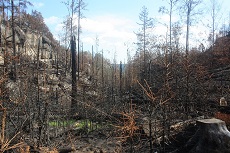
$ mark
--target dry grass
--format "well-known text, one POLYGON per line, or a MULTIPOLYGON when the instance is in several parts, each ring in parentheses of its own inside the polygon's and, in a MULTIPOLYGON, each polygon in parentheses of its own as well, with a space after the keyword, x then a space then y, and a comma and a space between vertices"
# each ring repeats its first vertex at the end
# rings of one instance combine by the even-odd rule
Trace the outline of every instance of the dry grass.
POLYGON ((30 153, 30 146, 21 146, 23 147, 19 147, 18 152, 23 153, 30 153))

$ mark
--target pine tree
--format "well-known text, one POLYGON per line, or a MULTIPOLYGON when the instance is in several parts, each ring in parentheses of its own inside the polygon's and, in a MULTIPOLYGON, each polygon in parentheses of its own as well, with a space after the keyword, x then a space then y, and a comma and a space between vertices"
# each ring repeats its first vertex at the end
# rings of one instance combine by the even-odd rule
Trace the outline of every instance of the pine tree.
POLYGON ((144 6, 143 5, 141 13, 139 14, 139 18, 141 23, 139 23, 137 24, 141 26, 140 32, 136 33, 138 41, 137 43, 138 47, 139 55, 141 59, 141 53, 143 50, 143 62, 142 66, 140 68, 141 71, 142 69, 141 76, 141 80, 144 81, 142 80, 146 79, 146 70, 147 72, 146 65, 147 63, 146 54, 149 48, 150 43, 149 40, 149 34, 148 29, 152 28, 153 26, 153 19, 149 17, 148 9, 144 6), (143 66, 143 71, 142 68, 143 66))

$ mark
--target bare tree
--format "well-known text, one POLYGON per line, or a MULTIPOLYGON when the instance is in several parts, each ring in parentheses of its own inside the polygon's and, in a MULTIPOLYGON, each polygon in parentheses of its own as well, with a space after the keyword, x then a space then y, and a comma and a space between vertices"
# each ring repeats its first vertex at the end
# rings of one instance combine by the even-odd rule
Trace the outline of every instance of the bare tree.
MULTIPOLYGON (((212 45, 211 43, 212 49, 212 53, 213 55, 214 48, 215 38, 215 34, 217 27, 218 22, 217 21, 218 16, 220 12, 221 5, 220 5, 219 1, 214 0, 210 0, 211 6, 211 11, 210 9, 211 13, 211 23, 212 21, 211 28, 212 29, 211 32, 212 30, 211 39, 212 45)), ((213 59, 211 63, 210 62, 212 68, 213 64, 213 59)), ((212 58, 214 58, 213 56, 212 58)))
POLYGON ((202 0, 183 0, 182 6, 181 8, 186 14, 186 36, 185 53, 185 60, 186 78, 186 98, 185 107, 187 115, 188 117, 189 107, 189 79, 190 81, 189 75, 190 77, 189 62, 188 58, 189 52, 189 40, 190 28, 192 21, 192 17, 195 17, 193 16, 201 13, 198 9, 196 12, 196 8, 201 4, 202 0))
POLYGON ((77 103, 77 99, 76 101, 77 95, 77 90, 76 75, 76 41, 74 36, 72 36, 71 41, 71 46, 72 62, 72 93, 71 108, 71 115, 73 115, 76 113, 77 103))
MULTIPOLYGON (((219 2, 218 4, 219 0, 217 3, 217 0, 210 0, 211 4, 211 11, 212 25, 212 46, 214 45, 215 37, 215 33, 217 26, 217 20, 216 22, 218 15, 219 15, 221 6, 219 2)), ((212 49, 213 51, 213 46, 212 49)))
MULTIPOLYGON (((148 46, 150 43, 148 37, 149 39, 149 34, 148 29, 152 28, 153 26, 153 19, 149 17, 149 15, 147 7, 143 6, 140 15, 139 13, 139 18, 141 23, 139 23, 137 24, 141 26, 141 28, 140 32, 136 33, 138 41, 137 43, 140 56, 142 51, 143 51, 143 72, 141 77, 142 81, 145 79, 146 71, 147 71, 146 66, 147 61, 146 60, 146 54, 148 47, 148 46)), ((139 69, 142 70, 142 68, 139 69)))
MULTIPOLYGON (((62 2, 66 5, 69 12, 70 19, 71 35, 71 44, 72 62, 72 101, 71 108, 77 107, 76 104, 76 91, 77 93, 76 84, 76 71, 77 73, 76 64, 76 50, 75 39, 73 30, 74 20, 74 14, 76 13, 78 14, 77 31, 77 39, 78 45, 77 43, 78 57, 78 62, 77 66, 78 70, 78 80, 80 76, 79 74, 80 70, 80 20, 82 16, 82 12, 81 14, 82 9, 86 6, 83 0, 78 0, 78 2, 74 1, 76 0, 70 0, 72 1, 62 2)), ((70 112, 74 113, 73 111, 70 112)))
POLYGON ((21 26, 21 21, 22 23, 21 18, 22 20, 22 14, 26 12, 26 10, 28 7, 29 6, 33 6, 33 5, 30 1, 26 0, 19 0, 18 5, 18 9, 17 9, 19 16, 19 26, 21 26))
POLYGON ((169 15, 169 48, 171 56, 170 57, 170 63, 174 62, 173 61, 172 45, 172 18, 174 9, 178 1, 179 0, 168 0, 167 2, 169 5, 169 9, 165 8, 164 6, 160 7, 159 12, 166 13, 169 15))
POLYGON ((78 22, 77 26, 78 24, 77 28, 78 26, 77 32, 78 30, 77 35, 78 49, 78 80, 80 76, 79 77, 80 71, 80 34, 81 30, 80 21, 83 16, 82 14, 82 10, 84 10, 86 6, 86 3, 85 5, 84 0, 78 0, 78 5, 77 7, 78 11, 77 9, 78 15, 78 22))
POLYGON ((189 39, 190 27, 192 23, 192 17, 193 17, 198 14, 201 14, 202 13, 201 10, 196 10, 196 9, 199 5, 200 4, 202 3, 202 0, 183 0, 182 3, 183 1, 181 8, 181 9, 186 15, 186 44, 185 46, 186 56, 188 56, 189 46, 189 39))

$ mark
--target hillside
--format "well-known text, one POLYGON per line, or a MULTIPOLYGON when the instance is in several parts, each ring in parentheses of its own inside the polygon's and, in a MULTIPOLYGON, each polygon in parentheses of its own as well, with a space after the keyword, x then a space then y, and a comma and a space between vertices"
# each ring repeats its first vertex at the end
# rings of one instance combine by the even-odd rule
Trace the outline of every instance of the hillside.
MULTIPOLYGON (((30 13, 22 12, 14 15, 12 10, 10 17, 6 16, 7 11, 3 10, 1 14, 0 39, 0 112, 1 123, 0 140, 0 152, 39 153, 63 153, 72 152, 81 153, 86 152, 90 153, 119 152, 186 152, 194 150, 194 145, 189 143, 191 139, 197 141, 197 131, 202 133, 196 123, 204 124, 211 122, 220 124, 227 134, 230 121, 228 117, 230 82, 230 35, 224 35, 216 39, 209 49, 186 48, 181 45, 174 29, 173 42, 169 43, 156 42, 155 38, 143 40, 145 35, 140 32, 136 54, 125 63, 115 64, 104 57, 103 51, 94 52, 93 47, 91 52, 83 50, 83 43, 79 51, 76 47, 82 43, 73 37, 72 31, 67 30, 63 44, 54 39, 53 35, 45 23, 41 13, 37 11, 30 13), (226 129, 224 122, 212 118, 221 118, 227 125, 226 129), (227 106, 219 106, 221 100, 227 106)), ((66 29, 71 27, 67 20, 66 29)), ((202 142, 206 140, 201 137, 202 142)))

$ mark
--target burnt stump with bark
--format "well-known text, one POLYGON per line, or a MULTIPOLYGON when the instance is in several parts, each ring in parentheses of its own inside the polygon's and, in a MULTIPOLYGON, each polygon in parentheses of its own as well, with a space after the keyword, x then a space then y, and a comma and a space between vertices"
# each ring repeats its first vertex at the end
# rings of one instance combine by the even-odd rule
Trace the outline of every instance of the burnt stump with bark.
POLYGON ((180 153, 184 152, 193 153, 230 153, 230 133, 227 128, 225 122, 221 120, 213 118, 214 119, 206 119, 198 120, 197 122, 197 126, 199 127, 197 131, 192 138, 188 141, 186 145, 175 152, 180 153))

